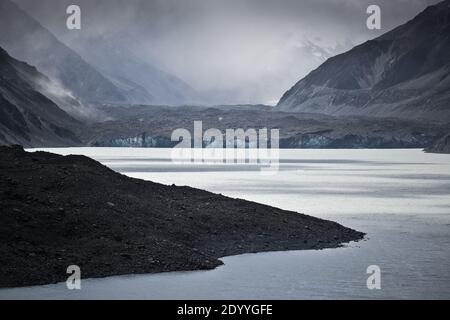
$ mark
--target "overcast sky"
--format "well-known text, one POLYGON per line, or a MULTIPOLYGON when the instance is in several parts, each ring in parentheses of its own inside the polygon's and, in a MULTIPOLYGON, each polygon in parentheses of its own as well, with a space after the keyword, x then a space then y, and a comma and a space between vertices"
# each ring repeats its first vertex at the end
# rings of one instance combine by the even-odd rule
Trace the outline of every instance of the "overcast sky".
POLYGON ((101 36, 117 38, 118 45, 122 44, 155 66, 179 77, 200 92, 210 94, 217 102, 236 103, 275 103, 284 92, 329 56, 349 49, 353 46, 375 37, 411 19, 428 5, 440 2, 435 0, 38 0, 13 0, 66 43, 70 45, 81 39, 101 36), (82 31, 68 31, 66 27, 66 9, 69 4, 78 4, 82 10, 82 31), (368 30, 366 26, 366 10, 369 4, 378 4, 382 11, 382 30, 368 30))

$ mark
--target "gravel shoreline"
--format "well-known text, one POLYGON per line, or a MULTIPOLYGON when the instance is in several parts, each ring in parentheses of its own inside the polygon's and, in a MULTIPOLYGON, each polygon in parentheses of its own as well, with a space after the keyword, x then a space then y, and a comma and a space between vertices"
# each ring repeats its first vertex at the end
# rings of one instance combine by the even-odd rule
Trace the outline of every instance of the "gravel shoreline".
POLYGON ((55 283, 67 280, 66 268, 70 265, 80 265, 83 278, 93 278, 117 275, 212 269, 222 264, 220 257, 253 252, 335 248, 345 243, 362 239, 364 234, 332 222, 239 199, 235 199, 188 187, 168 186, 132 178, 119 174, 91 159, 83 156, 62 156, 44 152, 28 153, 18 146, 0 147, 0 265, 0 287, 17 287, 55 283))

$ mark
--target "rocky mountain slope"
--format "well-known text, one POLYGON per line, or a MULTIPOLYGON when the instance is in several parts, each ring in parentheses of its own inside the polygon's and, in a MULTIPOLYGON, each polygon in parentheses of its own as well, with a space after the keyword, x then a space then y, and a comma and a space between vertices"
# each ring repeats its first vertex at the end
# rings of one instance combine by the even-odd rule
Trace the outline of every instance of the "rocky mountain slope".
POLYGON ((43 87, 51 81, 37 70, 36 68, 12 58, 7 52, 0 47, 0 144, 17 143, 26 146, 74 146, 82 143, 72 131, 81 124, 61 109, 51 100, 41 93, 43 87))
POLYGON ((438 139, 437 139, 431 147, 427 148, 426 149, 427 152, 438 153, 450 153, 450 134, 448 134, 438 139))
POLYGON ((342 226, 336 223, 247 201, 227 197, 187 187, 167 186, 123 176, 91 159, 81 156, 62 156, 46 153, 28 153, 19 147, 0 147, 0 265, 0 287, 6 287, 45 284, 67 280, 66 267, 75 264, 81 267, 83 278, 100 277, 123 274, 206 269, 214 268, 222 263, 217 258, 229 255, 264 251, 333 248, 350 241, 361 240, 364 234, 342 226))
POLYGON ((355 115, 435 120, 450 122, 450 0, 446 0, 434 6, 429 7, 409 22, 375 39, 358 46, 347 52, 329 59, 318 68, 301 80, 282 97, 278 105, 279 109, 285 111, 324 113, 334 115, 355 115))

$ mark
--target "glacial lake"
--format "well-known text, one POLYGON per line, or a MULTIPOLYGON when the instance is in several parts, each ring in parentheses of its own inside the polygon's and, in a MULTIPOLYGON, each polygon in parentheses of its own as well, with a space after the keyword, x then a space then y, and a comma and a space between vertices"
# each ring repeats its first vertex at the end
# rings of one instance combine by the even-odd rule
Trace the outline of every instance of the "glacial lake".
POLYGON ((83 154, 95 159, 117 171, 130 176, 166 184, 187 185, 238 198, 246 199, 335 221, 368 234, 364 241, 349 244, 342 248, 317 251, 297 251, 248 254, 223 258, 224 265, 214 270, 143 275, 118 276, 100 279, 82 279, 82 290, 69 291, 64 283, 42 286, 0 290, 0 299, 348 299, 450 299, 450 155, 428 154, 418 150, 282 150, 279 172, 273 175, 263 175, 256 166, 241 164, 203 164, 175 163, 170 160, 171 149, 71 148, 44 150, 61 154, 83 154), (381 290, 368 290, 366 268, 375 264, 381 268, 381 290))

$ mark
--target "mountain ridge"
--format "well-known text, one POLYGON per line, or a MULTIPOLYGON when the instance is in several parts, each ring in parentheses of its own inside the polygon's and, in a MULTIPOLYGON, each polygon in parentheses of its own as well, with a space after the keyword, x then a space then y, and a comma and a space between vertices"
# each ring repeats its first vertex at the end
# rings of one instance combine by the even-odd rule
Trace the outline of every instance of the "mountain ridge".
POLYGON ((354 115, 408 118, 432 120, 450 122, 450 108, 447 107, 450 100, 450 23, 450 1, 446 0, 434 6, 430 6, 413 19, 375 39, 363 43, 344 53, 331 58, 298 82, 282 96, 277 106, 282 111, 314 112, 341 116, 354 115))

